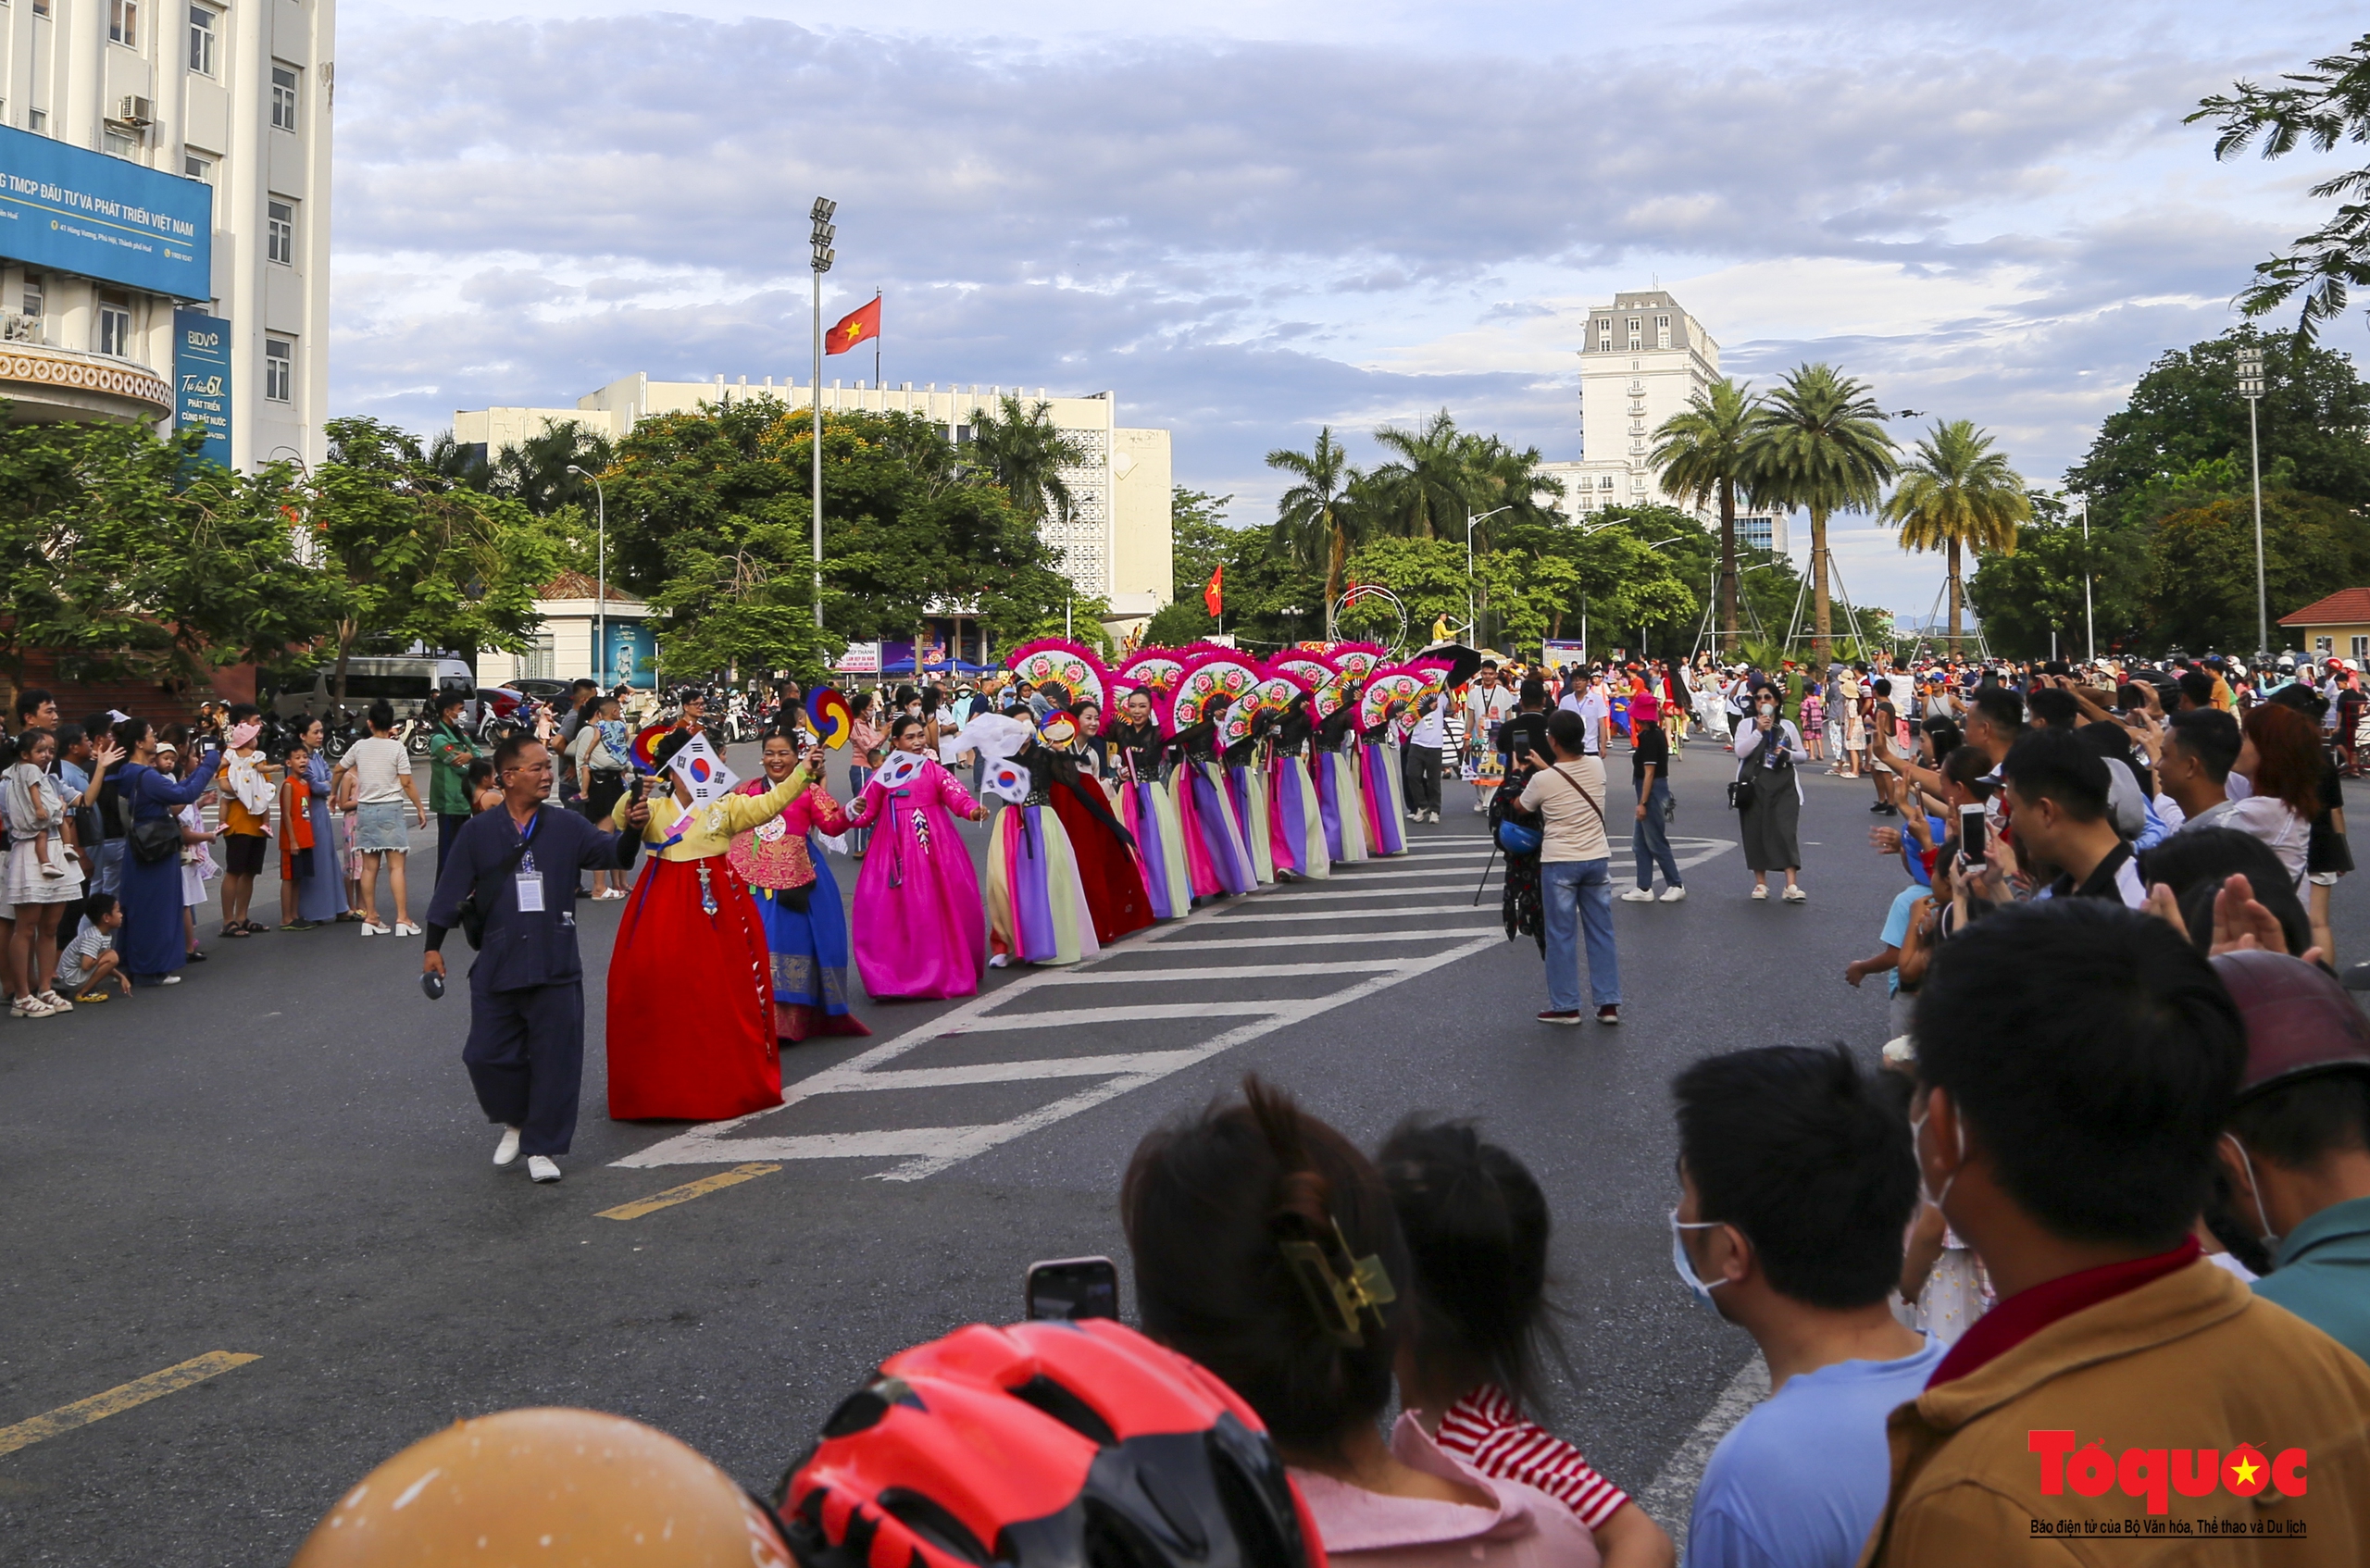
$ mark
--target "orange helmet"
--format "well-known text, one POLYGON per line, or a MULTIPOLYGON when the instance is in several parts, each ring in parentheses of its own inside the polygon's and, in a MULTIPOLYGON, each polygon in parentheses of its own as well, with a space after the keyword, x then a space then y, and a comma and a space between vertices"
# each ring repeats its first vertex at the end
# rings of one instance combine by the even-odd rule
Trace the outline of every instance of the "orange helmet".
POLYGON ((821 1442, 786 1475, 777 1500, 802 1568, 1326 1568, 1316 1530, 1257 1415, 1237 1394, 1199 1365, 1108 1318, 971 1327, 893 1356, 825 1423, 821 1442))
POLYGON ((703 1568, 715 1564, 792 1568, 779 1521, 707 1459, 665 1433, 623 1417, 579 1409, 519 1409, 459 1422, 415 1443, 376 1468, 331 1509, 302 1545, 291 1568, 424 1568, 434 1563, 534 1562, 597 1568, 703 1568))

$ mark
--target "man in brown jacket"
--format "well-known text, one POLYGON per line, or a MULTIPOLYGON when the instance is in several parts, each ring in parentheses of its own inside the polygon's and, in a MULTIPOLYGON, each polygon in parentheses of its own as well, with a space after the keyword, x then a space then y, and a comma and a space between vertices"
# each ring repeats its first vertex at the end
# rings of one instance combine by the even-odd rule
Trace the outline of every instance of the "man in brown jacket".
POLYGON ((1892 1472, 1887 1507, 1862 1556, 1863 1567, 1968 1563, 2238 1564, 2354 1568, 2370 1560, 2370 1365, 2202 1256, 2190 1232, 2209 1194, 2215 1149, 2246 1060, 2243 1027, 2209 964, 2163 921, 2100 901, 2060 900, 2000 909, 1939 952, 1917 1002, 1917 1150, 1926 1188, 1986 1263, 2001 1300, 1946 1355, 1920 1399, 1896 1409, 1888 1424, 1892 1472))

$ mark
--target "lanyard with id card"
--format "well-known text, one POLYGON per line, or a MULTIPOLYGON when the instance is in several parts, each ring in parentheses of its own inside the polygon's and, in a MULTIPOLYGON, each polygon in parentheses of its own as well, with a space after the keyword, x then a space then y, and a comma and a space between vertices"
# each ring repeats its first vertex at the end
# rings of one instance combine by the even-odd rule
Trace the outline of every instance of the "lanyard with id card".
MULTIPOLYGON (((521 914, 544 912, 543 883, 530 849, 523 849, 515 881, 518 909, 521 914)), ((522 846, 530 844, 541 819, 539 811, 521 835, 522 846)))

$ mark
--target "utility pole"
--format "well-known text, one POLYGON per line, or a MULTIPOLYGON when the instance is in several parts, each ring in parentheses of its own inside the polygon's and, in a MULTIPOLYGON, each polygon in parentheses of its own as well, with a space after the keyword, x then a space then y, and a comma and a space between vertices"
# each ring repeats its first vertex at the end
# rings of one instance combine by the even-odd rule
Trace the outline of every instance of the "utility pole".
POLYGON ((605 495, 600 479, 579 466, 571 464, 567 470, 592 482, 596 491, 598 529, 596 548, 595 680, 600 691, 606 692, 605 665, 605 495))
POLYGON ((2092 566, 2089 553, 2090 533, 2088 514, 2087 496, 2079 498, 2082 514, 2082 523, 2084 542, 2086 634, 2089 663, 2096 664, 2095 633, 2092 591, 2092 566))
POLYGON ((2259 629, 2257 657, 2259 666, 2269 663, 2267 604, 2262 514, 2261 476, 2257 405, 2264 391, 2263 356, 2259 342, 2251 338, 2238 348, 2239 390, 2249 404, 2259 629))
POLYGON ((820 375, 824 349, 820 301, 821 280, 833 263, 835 201, 817 197, 810 209, 811 233, 813 380, 811 383, 813 599, 814 624, 818 630, 824 626, 822 593, 823 530, 823 491, 822 469, 823 421, 820 394, 820 375))

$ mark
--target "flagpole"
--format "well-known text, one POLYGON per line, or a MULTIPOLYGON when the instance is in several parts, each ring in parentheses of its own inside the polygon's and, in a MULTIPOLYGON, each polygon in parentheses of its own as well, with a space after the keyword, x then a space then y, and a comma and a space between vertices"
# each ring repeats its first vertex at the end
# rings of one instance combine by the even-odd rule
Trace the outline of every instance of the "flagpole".
MULTIPOLYGON (((875 389, 884 391, 882 407, 885 413, 887 406, 885 400, 885 387, 881 378, 881 352, 879 317, 880 313, 877 308, 874 332, 876 350, 876 366, 875 389)), ((876 305, 882 297, 882 290, 876 286, 876 305)))

